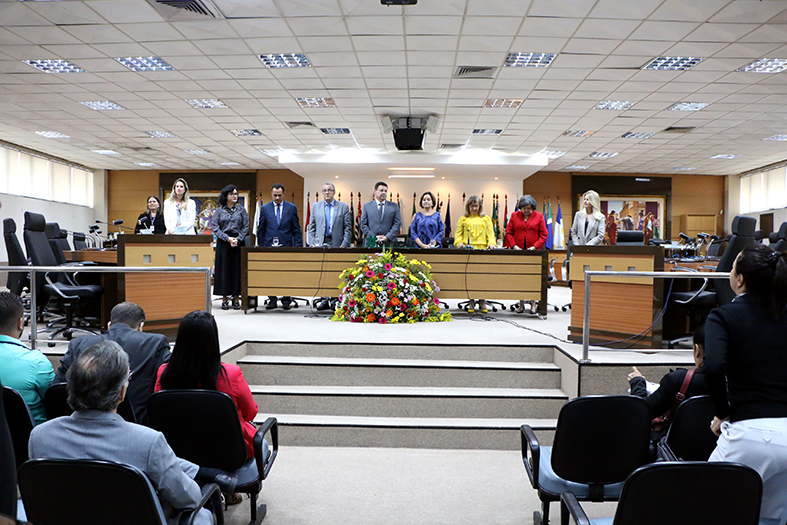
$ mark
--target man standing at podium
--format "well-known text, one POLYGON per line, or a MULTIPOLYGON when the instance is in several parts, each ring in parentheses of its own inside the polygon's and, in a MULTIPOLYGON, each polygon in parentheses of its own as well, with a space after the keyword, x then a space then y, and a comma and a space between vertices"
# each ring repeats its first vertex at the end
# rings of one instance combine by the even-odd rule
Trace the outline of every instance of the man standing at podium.
POLYGON ((398 204, 387 200, 388 185, 384 182, 376 182, 373 201, 364 204, 361 219, 361 228, 367 246, 373 242, 389 245, 395 242, 401 225, 401 217, 398 204))
MULTIPOLYGON (((303 239, 297 209, 295 205, 284 200, 284 194, 285 190, 282 184, 277 183, 272 186, 271 194, 272 200, 261 207, 257 233, 258 246, 265 247, 281 246, 286 247, 303 247, 303 239)), ((270 296, 266 309, 275 309, 278 305, 276 296, 270 296)), ((282 297, 282 307, 285 311, 291 308, 291 297, 282 297)))

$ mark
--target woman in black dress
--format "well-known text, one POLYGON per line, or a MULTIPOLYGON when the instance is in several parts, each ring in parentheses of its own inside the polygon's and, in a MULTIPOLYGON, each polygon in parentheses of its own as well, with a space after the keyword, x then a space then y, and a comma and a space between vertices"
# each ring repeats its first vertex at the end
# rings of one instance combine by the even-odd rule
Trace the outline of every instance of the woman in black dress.
POLYGON ((147 211, 141 214, 140 215, 135 226, 135 233, 139 234, 141 229, 152 229, 154 234, 162 234, 166 233, 166 226, 165 226, 161 203, 157 196, 151 195, 147 200, 147 211))
POLYGON ((223 297, 221 308, 225 310, 229 309, 229 296, 233 297, 233 308, 237 310, 241 308, 240 302, 241 286, 241 249, 248 234, 249 228, 249 218, 245 209, 237 204, 238 200, 238 188, 233 185, 229 185, 222 190, 219 200, 220 207, 216 210, 213 216, 211 229, 217 240, 214 279, 214 295, 219 295, 223 297))

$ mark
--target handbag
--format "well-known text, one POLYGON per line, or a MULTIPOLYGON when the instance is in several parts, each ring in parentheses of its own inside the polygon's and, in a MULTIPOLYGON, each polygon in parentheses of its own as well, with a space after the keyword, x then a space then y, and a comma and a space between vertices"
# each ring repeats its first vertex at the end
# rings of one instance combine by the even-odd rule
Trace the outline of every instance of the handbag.
POLYGON ((661 431, 669 424, 669 420, 677 408, 684 399, 689 385, 693 377, 695 370, 691 369, 687 371, 680 389, 676 394, 674 403, 665 413, 660 416, 653 418, 651 425, 651 430, 656 431, 661 431))

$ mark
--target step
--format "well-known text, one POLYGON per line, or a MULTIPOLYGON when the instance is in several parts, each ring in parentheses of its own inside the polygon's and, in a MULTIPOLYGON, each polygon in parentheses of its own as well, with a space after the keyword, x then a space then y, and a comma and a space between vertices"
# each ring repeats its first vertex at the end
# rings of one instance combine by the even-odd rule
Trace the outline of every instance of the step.
POLYGON ((325 357, 409 359, 479 361, 531 362, 553 362, 555 348, 547 346, 505 345, 479 345, 445 344, 411 345, 394 343, 306 343, 261 342, 246 342, 246 355, 325 357))
MULTIPOLYGON (((533 428, 541 444, 551 445, 556 423, 555 419, 431 418, 362 417, 348 416, 324 416, 304 414, 275 414, 280 426, 279 437, 281 445, 290 446, 394 447, 399 448, 474 449, 519 450, 521 446, 520 427, 526 423, 533 428)), ((254 421, 259 424, 272 414, 258 414, 254 421)))
POLYGON ((248 356, 237 361, 248 383, 258 384, 293 385, 301 384, 316 385, 454 387, 535 388, 559 388, 561 379, 560 368, 552 363, 535 363, 467 361, 439 361, 423 359, 394 359, 276 356, 248 356))
POLYGON ((395 417, 500 418, 551 418, 556 416, 562 406, 567 400, 567 396, 559 389, 471 388, 446 387, 442 388, 370 386, 251 385, 251 391, 259 407, 270 413, 313 414, 352 416, 395 417))

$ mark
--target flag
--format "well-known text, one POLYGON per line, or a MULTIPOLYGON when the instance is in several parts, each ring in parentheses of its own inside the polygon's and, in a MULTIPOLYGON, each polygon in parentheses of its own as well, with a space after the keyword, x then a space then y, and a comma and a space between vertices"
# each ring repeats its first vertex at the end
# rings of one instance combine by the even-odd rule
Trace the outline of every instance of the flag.
POLYGON ((498 206, 497 195, 493 193, 493 214, 492 219, 494 226, 495 239, 500 239, 500 232, 498 216, 498 206))
MULTIPOLYGON (((397 205, 400 210, 400 214, 401 216, 401 211, 403 208, 399 193, 397 193, 397 205)), ((402 231, 403 220, 400 220, 400 228, 398 234, 401 235, 402 231)))
POLYGON ((361 193, 359 191, 358 198, 359 202, 358 207, 356 219, 354 222, 354 227, 356 234, 357 246, 363 247, 363 234, 361 229, 361 225, 362 207, 361 193))
MULTIPOLYGON (((304 224, 304 233, 307 233, 308 229, 308 225, 310 220, 311 205, 310 207, 310 192, 307 192, 306 218, 306 220, 304 224)), ((308 236, 307 238, 307 247, 308 245, 308 236)), ((315 195, 317 201, 317 194, 316 196, 315 195)))
POLYGON ((352 244, 356 242, 356 234, 354 224, 354 216, 355 218, 354 209, 353 194, 351 191, 350 197, 351 205, 350 203, 351 221, 352 224, 351 229, 351 236, 350 243, 352 244))
POLYGON ((549 250, 554 249, 553 244, 553 227, 551 211, 551 203, 547 203, 547 217, 546 221, 547 233, 547 239, 545 244, 545 248, 549 250))
POLYGON ((413 218, 415 216, 417 212, 416 207, 416 199, 417 195, 414 191, 413 198, 412 214, 413 218))
POLYGON ((453 233, 451 225, 450 206, 450 193, 448 196, 446 211, 445 216, 445 232, 444 236, 447 238, 449 237, 453 237, 453 233))
POLYGON ((565 248, 564 228, 560 204, 558 199, 558 206, 556 218, 553 227, 553 241, 554 249, 561 250, 565 248))
POLYGON ((505 203, 504 216, 503 231, 507 230, 508 218, 508 209, 507 198, 507 194, 505 194, 505 203))
POLYGON ((261 208, 263 204, 263 199, 260 193, 257 198, 256 203, 254 217, 252 227, 252 232, 255 237, 257 237, 258 231, 258 224, 260 216, 261 208))

